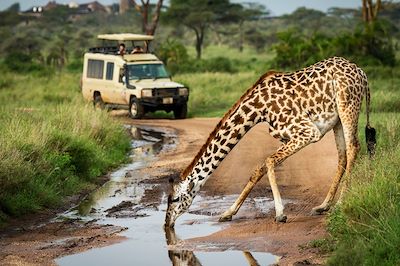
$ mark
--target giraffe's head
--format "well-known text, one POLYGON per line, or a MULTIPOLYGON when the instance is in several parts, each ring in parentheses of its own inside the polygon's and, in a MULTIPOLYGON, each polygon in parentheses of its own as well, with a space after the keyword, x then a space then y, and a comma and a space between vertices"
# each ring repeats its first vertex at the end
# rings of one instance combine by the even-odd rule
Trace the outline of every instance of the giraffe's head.
POLYGON ((168 204, 165 221, 165 227, 174 227, 175 222, 177 218, 185 212, 186 212, 192 203, 195 194, 193 190, 194 186, 194 182, 186 179, 176 184, 172 184, 173 181, 171 179, 170 181, 172 185, 172 191, 168 198, 168 204))

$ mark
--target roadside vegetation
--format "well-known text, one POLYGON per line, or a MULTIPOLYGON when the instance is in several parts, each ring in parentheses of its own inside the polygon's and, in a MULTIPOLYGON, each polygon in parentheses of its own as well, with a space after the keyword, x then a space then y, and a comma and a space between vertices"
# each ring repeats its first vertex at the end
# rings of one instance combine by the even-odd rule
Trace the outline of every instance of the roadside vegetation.
POLYGON ((119 124, 111 119, 108 114, 94 109, 92 105, 84 103, 79 94, 78 82, 80 76, 70 73, 56 74, 49 77, 30 75, 21 75, 3 72, 0 85, 0 100, 2 104, 0 111, 0 175, 0 224, 6 222, 8 217, 16 217, 48 208, 58 207, 66 196, 76 194, 83 190, 93 188, 97 181, 97 177, 124 161, 129 147, 129 139, 127 134, 119 124))
MULTIPOLYGON (((373 161, 367 158, 363 134, 365 114, 360 115, 360 139, 363 147, 353 173, 346 178, 350 185, 340 205, 328 217, 329 238, 314 242, 332 256, 327 260, 330 265, 400 265, 400 77, 399 50, 400 31, 400 4, 396 2, 362 1, 364 9, 332 8, 326 13, 302 7, 284 17, 267 17, 268 10, 257 5, 241 7, 228 1, 221 1, 232 12, 230 17, 216 16, 221 9, 211 9, 206 12, 211 16, 196 15, 196 7, 208 2, 195 0, 169 2, 174 8, 162 10, 152 49, 166 64, 174 79, 190 87, 189 117, 221 117, 266 70, 292 71, 330 56, 346 56, 366 71, 371 85, 371 124, 377 129, 377 152, 373 161), (368 16, 366 6, 378 2, 383 5, 368 16), (194 12, 182 12, 181 7, 195 1, 194 12)), ((12 6, 0 14, 4 19, 0 21, 0 222, 59 204, 64 197, 94 186, 98 176, 124 161, 130 142, 121 126, 111 118, 108 112, 96 110, 82 100, 78 86, 82 69, 82 56, 87 47, 96 45, 96 35, 101 33, 138 32, 144 20, 135 10, 120 14, 88 14, 78 19, 72 19, 67 8, 59 7, 43 14, 43 17, 19 17, 19 5, 12 6)), ((157 117, 169 117, 163 113, 157 113, 157 117)))

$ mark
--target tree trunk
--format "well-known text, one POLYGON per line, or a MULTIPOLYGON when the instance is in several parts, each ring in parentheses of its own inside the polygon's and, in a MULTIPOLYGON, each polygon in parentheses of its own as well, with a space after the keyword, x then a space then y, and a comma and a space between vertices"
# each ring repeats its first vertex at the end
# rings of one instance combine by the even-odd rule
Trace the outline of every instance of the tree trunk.
POLYGON ((141 14, 142 20, 142 32, 145 34, 150 35, 154 35, 157 27, 163 2, 163 0, 159 0, 157 3, 155 10, 153 11, 153 15, 151 25, 149 22, 149 16, 150 5, 149 0, 141 0, 142 5, 140 6, 137 4, 135 0, 131 0, 131 2, 136 10, 141 14))
POLYGON ((244 35, 243 30, 243 26, 244 22, 242 19, 239 24, 239 43, 238 48, 239 46, 239 52, 242 53, 243 51, 244 35))
POLYGON ((378 13, 381 8, 381 0, 377 0, 375 4, 375 6, 372 0, 362 0, 362 14, 363 20, 364 22, 369 24, 376 20, 378 13))
POLYGON ((193 28, 196 34, 196 47, 197 59, 201 59, 202 49, 203 42, 204 36, 204 28, 203 26, 198 29, 197 28, 193 28))
POLYGON ((151 25, 147 27, 146 34, 149 35, 154 35, 157 27, 160 16, 160 11, 163 4, 163 0, 159 0, 157 3, 157 5, 155 11, 154 11, 151 25))
POLYGON ((147 3, 143 3, 145 2, 142 0, 141 14, 142 16, 142 32, 145 33, 147 32, 148 20, 148 13, 149 9, 148 0, 147 3))

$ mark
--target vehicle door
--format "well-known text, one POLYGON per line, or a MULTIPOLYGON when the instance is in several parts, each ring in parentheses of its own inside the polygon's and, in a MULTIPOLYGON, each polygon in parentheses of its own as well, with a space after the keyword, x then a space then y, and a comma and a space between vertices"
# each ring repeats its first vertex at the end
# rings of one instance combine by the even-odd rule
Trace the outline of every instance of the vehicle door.
POLYGON ((112 103, 119 104, 127 104, 124 99, 123 94, 125 86, 124 85, 121 80, 119 70, 114 62, 107 62, 106 67, 106 80, 108 89, 110 93, 112 99, 112 103))

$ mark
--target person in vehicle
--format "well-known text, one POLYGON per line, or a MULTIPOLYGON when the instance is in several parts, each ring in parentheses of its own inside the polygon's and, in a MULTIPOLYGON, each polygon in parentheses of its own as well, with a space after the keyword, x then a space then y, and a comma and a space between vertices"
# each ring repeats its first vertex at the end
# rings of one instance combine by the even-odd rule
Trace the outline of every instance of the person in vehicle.
POLYGON ((121 56, 125 55, 126 52, 125 45, 124 43, 120 43, 119 45, 119 49, 117 54, 121 55, 121 56))
POLYGON ((142 47, 138 46, 135 46, 131 53, 133 54, 140 53, 144 53, 144 49, 143 51, 142 47))

